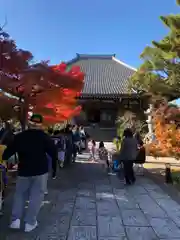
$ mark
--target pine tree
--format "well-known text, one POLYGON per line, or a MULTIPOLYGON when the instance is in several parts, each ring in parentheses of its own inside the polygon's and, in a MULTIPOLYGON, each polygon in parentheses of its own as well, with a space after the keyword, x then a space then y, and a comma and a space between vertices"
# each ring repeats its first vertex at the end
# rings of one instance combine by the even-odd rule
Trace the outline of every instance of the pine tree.
POLYGON ((155 95, 170 96, 177 99, 180 95, 180 34, 180 14, 174 15, 172 14, 168 16, 161 16, 160 18, 165 25, 165 26, 169 28, 169 34, 162 39, 160 42, 152 41, 152 45, 145 48, 143 52, 140 56, 145 62, 139 67, 138 71, 134 74, 130 80, 130 87, 132 87, 140 92, 149 92, 155 95))

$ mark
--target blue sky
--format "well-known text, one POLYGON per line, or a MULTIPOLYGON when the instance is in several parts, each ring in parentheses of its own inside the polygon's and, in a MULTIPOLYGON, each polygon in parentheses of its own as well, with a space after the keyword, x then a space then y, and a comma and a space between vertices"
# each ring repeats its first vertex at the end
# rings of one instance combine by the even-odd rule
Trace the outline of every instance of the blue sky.
POLYGON ((58 63, 64 60, 69 60, 74 57, 76 53, 90 53, 103 54, 116 53, 117 58, 134 67, 138 67, 141 62, 139 58, 140 53, 143 51, 144 47, 151 43, 152 40, 159 40, 167 33, 167 29, 163 25, 159 19, 159 15, 166 15, 172 13, 178 13, 179 9, 176 5, 174 0, 153 0, 149 1, 143 0, 130 1, 114 0, 93 0, 89 1, 81 0, 27 0, 0 0, 0 23, 3 23, 6 16, 8 22, 6 29, 17 43, 19 47, 24 48, 31 51, 37 60, 49 60, 53 63, 58 63))

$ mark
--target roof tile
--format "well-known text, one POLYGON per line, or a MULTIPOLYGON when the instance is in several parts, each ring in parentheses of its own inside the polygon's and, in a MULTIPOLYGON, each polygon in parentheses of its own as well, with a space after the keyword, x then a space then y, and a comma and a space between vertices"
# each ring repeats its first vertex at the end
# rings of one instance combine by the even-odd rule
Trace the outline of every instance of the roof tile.
POLYGON ((78 54, 76 59, 75 59, 68 63, 72 66, 73 65, 77 65, 81 67, 81 71, 85 73, 85 80, 84 87, 82 91, 82 95, 90 95, 94 96, 99 95, 119 95, 128 93, 128 82, 129 84, 128 78, 133 75, 136 69, 131 68, 115 59, 113 55, 104 55, 98 56, 94 55, 80 55, 78 54))

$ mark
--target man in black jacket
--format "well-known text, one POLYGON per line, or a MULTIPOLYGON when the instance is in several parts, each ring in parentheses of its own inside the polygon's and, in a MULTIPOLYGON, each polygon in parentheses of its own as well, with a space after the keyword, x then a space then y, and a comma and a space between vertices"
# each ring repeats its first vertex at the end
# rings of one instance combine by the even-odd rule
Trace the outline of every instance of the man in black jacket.
POLYGON ((16 135, 12 143, 8 145, 3 154, 2 159, 7 160, 13 155, 17 152, 19 157, 18 168, 18 176, 17 180, 12 212, 12 220, 10 228, 15 229, 20 229, 20 222, 23 212, 25 202, 28 194, 29 196, 29 204, 27 212, 25 218, 25 232, 29 232, 37 227, 37 216, 41 207, 42 202, 44 198, 45 187, 47 183, 47 178, 48 170, 48 162, 47 153, 52 159, 53 176, 54 178, 56 173, 57 155, 57 150, 53 142, 49 136, 41 130, 41 127, 43 119, 41 115, 33 115, 29 123, 29 129, 22 132, 16 135))

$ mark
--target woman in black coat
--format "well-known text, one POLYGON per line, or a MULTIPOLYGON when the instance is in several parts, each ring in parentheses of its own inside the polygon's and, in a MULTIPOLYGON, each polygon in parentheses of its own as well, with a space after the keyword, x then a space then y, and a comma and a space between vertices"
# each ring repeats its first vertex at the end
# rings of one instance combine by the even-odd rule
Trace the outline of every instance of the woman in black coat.
POLYGON ((144 164, 146 160, 146 153, 143 140, 142 139, 140 133, 136 133, 135 136, 136 139, 138 144, 139 151, 136 158, 135 163, 138 164, 144 164))

